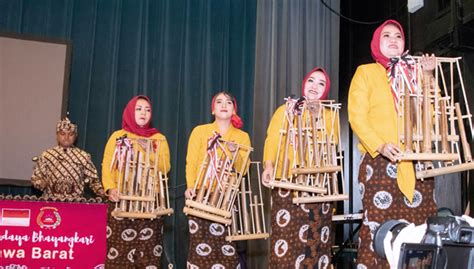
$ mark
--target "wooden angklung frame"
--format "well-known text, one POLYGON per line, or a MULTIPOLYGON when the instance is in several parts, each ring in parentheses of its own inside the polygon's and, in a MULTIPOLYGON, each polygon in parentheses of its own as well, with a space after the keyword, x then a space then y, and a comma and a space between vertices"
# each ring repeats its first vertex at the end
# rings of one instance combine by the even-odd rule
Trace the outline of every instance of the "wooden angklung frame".
POLYGON ((148 139, 143 138, 137 139, 132 139, 123 137, 118 140, 116 151, 111 167, 117 167, 117 173, 111 173, 117 176, 116 181, 119 194, 119 202, 117 202, 114 210, 111 214, 115 217, 120 218, 143 219, 153 219, 165 215, 171 215, 173 211, 169 204, 168 183, 167 175, 159 171, 158 165, 160 161, 164 161, 162 166, 166 172, 164 160, 159 159, 162 140, 148 139))
POLYGON ((294 191, 293 202, 297 204, 306 203, 325 202, 347 200, 348 196, 345 191, 343 175, 343 157, 340 143, 339 118, 340 104, 330 100, 319 101, 296 100, 288 97, 286 104, 285 114, 280 132, 279 147, 273 176, 268 185, 273 188, 282 188, 294 191), (276 172, 279 168, 282 172, 281 178, 276 178, 276 172), (283 151, 283 156, 279 153, 283 151), (278 165, 283 165, 280 169, 278 165), (283 145, 284 149, 280 150, 283 145))
POLYGON ((240 185, 240 190, 233 207, 232 212, 232 221, 230 226, 228 226, 228 236, 225 237, 227 241, 249 240, 258 239, 265 239, 269 237, 269 233, 266 231, 266 227, 264 215, 264 205, 262 199, 261 183, 259 162, 251 162, 249 171, 243 178, 240 185))
POLYGON ((216 222, 227 225, 230 225, 232 221, 232 209, 236 198, 239 192, 242 178, 247 172, 250 162, 250 154, 254 149, 248 146, 227 142, 221 139, 219 134, 215 133, 208 141, 208 148, 203 162, 200 167, 198 175, 193 188, 196 195, 191 199, 187 199, 183 211, 186 215, 190 215, 216 222))
POLYGON ((399 147, 404 149, 399 160, 411 160, 416 161, 416 178, 421 179, 474 169, 469 141, 472 141, 473 130, 472 119, 468 104, 460 66, 461 57, 453 58, 437 57, 434 81, 423 80, 419 57, 412 57, 415 61, 414 67, 416 71, 416 85, 415 90, 410 91, 406 83, 400 83, 398 90, 399 100, 397 108, 398 112, 398 119, 399 147), (471 139, 467 138, 467 128, 470 128, 471 139), (460 100, 456 100, 455 96, 459 96, 460 100), (464 115, 462 109, 462 105, 464 109, 464 115))

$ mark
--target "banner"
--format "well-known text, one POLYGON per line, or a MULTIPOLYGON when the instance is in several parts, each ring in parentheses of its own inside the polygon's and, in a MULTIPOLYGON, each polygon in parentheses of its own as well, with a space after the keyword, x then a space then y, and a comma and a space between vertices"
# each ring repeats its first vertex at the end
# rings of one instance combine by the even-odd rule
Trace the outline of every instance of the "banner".
POLYGON ((47 268, 104 268, 106 249, 106 235, 107 205, 103 204, 72 203, 36 201, 16 201, 0 200, 0 269, 47 268))

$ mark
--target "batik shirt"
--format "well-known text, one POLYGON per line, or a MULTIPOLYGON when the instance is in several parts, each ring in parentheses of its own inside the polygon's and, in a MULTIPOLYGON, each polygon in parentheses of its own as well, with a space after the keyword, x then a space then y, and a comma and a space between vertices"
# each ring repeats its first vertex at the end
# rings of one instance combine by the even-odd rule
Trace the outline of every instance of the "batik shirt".
POLYGON ((59 145, 42 153, 35 166, 31 180, 34 187, 44 192, 42 197, 63 199, 70 198, 78 198, 83 197, 85 184, 88 184, 91 189, 98 195, 104 195, 104 190, 98 178, 97 170, 92 162, 89 154, 82 150, 76 147, 64 148, 59 145))

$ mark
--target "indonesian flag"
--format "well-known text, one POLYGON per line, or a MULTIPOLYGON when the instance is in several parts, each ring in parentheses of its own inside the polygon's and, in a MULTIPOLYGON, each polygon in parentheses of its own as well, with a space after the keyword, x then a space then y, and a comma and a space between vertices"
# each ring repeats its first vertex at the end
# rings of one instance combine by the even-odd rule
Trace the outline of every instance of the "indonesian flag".
POLYGON ((2 208, 0 218, 0 226, 17 226, 26 227, 30 226, 30 210, 28 209, 18 209, 2 208))

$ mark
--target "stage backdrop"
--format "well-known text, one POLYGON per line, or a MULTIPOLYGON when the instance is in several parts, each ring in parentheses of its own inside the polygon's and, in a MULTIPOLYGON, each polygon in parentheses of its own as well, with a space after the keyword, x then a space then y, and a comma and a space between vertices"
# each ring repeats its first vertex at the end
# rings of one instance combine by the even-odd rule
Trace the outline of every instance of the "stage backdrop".
MULTIPOLYGON (((239 103, 239 112, 244 120, 244 130, 250 132, 256 152, 252 158, 260 161, 266 126, 275 107, 283 102, 282 98, 291 93, 299 94, 300 83, 305 73, 315 65, 326 66, 334 81, 332 97, 337 98, 338 50, 339 23, 337 17, 333 15, 317 0, 288 1, 284 0, 208 0, 165 0, 161 1, 133 0, 24 0, 18 1, 0 0, 0 31, 63 39, 73 43, 68 101, 69 117, 79 125, 78 145, 91 153, 95 164, 100 168, 104 146, 110 134, 121 126, 122 111, 128 100, 136 94, 146 94, 151 98, 153 105, 153 123, 167 138, 170 145, 172 164, 170 191, 171 201, 176 213, 165 221, 165 256, 178 268, 184 268, 187 249, 187 220, 182 213, 185 185, 185 159, 188 136, 196 125, 211 121, 210 104, 213 93, 223 89, 233 92, 239 103)), ((253 248, 252 267, 264 265, 266 250, 265 246, 253 248)), ((339 1, 330 1, 332 6, 338 11, 339 1)), ((25 168, 31 170, 29 163, 25 168)))

